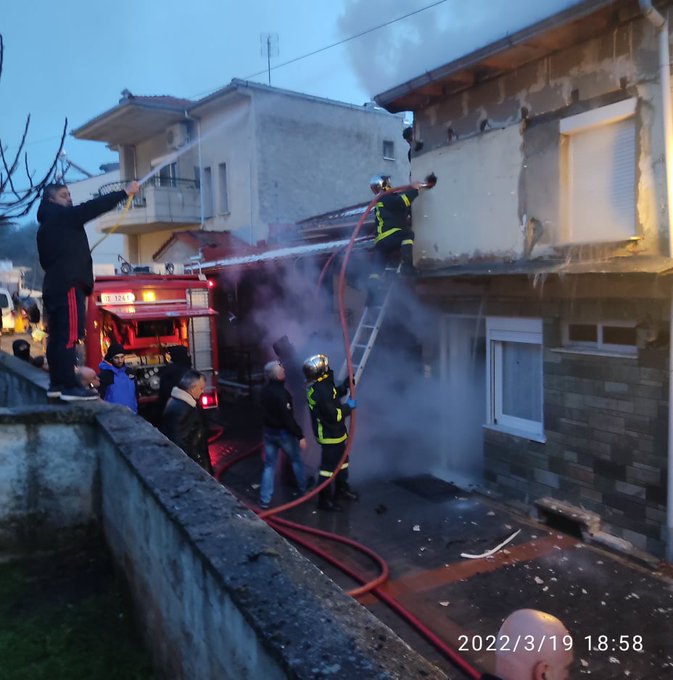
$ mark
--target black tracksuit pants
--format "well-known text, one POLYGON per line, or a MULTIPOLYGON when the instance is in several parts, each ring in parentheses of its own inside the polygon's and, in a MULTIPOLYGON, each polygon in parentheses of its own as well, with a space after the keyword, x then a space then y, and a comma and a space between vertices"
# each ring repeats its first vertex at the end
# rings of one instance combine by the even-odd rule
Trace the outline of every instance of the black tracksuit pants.
POLYGON ((45 313, 47 317, 48 336, 46 353, 50 376, 50 385, 68 388, 78 386, 79 382, 75 374, 76 358, 76 347, 78 340, 84 338, 85 322, 85 305, 86 297, 81 289, 73 287, 65 291, 44 294, 43 298, 45 313))

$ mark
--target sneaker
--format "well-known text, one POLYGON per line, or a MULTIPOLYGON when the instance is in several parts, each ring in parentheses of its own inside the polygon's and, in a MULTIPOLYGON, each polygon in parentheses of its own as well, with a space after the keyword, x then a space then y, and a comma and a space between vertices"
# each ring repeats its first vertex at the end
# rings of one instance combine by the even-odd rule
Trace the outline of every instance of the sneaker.
POLYGON ((259 508, 263 510, 269 509, 271 503, 267 502, 260 501, 259 504, 259 508))
POLYGON ((72 401, 95 400, 101 398, 97 390, 77 386, 75 387, 63 388, 61 392, 60 399, 64 401, 72 401))
POLYGON ((61 396, 63 388, 62 386, 57 386, 50 384, 47 390, 46 396, 49 398, 57 398, 61 396))

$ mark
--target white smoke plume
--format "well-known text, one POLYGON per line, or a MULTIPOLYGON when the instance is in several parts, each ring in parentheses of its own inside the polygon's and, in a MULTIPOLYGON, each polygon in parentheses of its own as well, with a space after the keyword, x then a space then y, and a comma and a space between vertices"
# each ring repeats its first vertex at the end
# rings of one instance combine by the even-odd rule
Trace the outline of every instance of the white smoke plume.
MULTIPOLYGON (((573 5, 579 0, 491 0, 484 2, 467 2, 463 0, 447 0, 435 6, 349 42, 350 57, 363 85, 372 97, 456 59, 573 5)), ((369 0, 345 0, 344 9, 338 24, 342 37, 346 38, 432 4, 432 0, 389 0, 385 3, 376 3, 369 0)))

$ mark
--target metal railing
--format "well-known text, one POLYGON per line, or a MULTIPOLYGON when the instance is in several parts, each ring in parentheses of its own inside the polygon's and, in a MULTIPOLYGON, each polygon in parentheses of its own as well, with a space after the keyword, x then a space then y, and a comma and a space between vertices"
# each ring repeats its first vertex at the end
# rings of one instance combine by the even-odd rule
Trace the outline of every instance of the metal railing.
MULTIPOLYGON (((199 181, 192 179, 187 179, 155 175, 146 182, 135 195, 131 204, 131 208, 142 208, 146 207, 146 202, 145 191, 147 187, 159 187, 166 188, 199 190, 199 181)), ((100 187, 97 194, 101 196, 117 191, 124 190, 131 180, 120 180, 120 181, 108 183, 100 187)), ((119 209, 123 209, 123 204, 121 204, 119 209)))

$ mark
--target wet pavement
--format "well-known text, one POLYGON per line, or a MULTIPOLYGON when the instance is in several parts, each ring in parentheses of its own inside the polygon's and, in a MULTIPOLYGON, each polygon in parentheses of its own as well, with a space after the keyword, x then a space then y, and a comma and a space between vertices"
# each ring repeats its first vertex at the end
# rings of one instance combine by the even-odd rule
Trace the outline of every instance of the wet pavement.
MULTIPOLYGON (((673 580, 657 572, 534 521, 480 494, 467 492, 429 476, 394 480, 374 480, 360 485, 361 501, 344 503, 343 513, 316 512, 314 499, 281 515, 285 518, 356 539, 378 553, 388 562, 391 576, 383 588, 480 670, 494 672, 493 642, 503 619, 515 609, 526 607, 547 611, 562 620, 571 633, 575 664, 571 677, 616 678, 655 680, 673 677, 673 580), (476 559, 462 558, 461 553, 480 554, 497 546, 518 529, 520 533, 492 557, 476 559)), ((419 652, 453 677, 462 675, 427 642, 372 595, 366 595, 359 600, 419 652)), ((258 453, 235 465, 221 480, 242 498, 255 503, 262 463, 258 453)), ((250 448, 259 439, 254 427, 236 439, 232 426, 226 438, 216 443, 211 451, 214 459, 250 448)), ((376 575, 369 560, 323 540, 320 544, 371 578, 376 575)), ((346 590, 355 584, 317 557, 305 554, 346 590)), ((293 495, 279 480, 273 503, 277 504, 293 495)))

